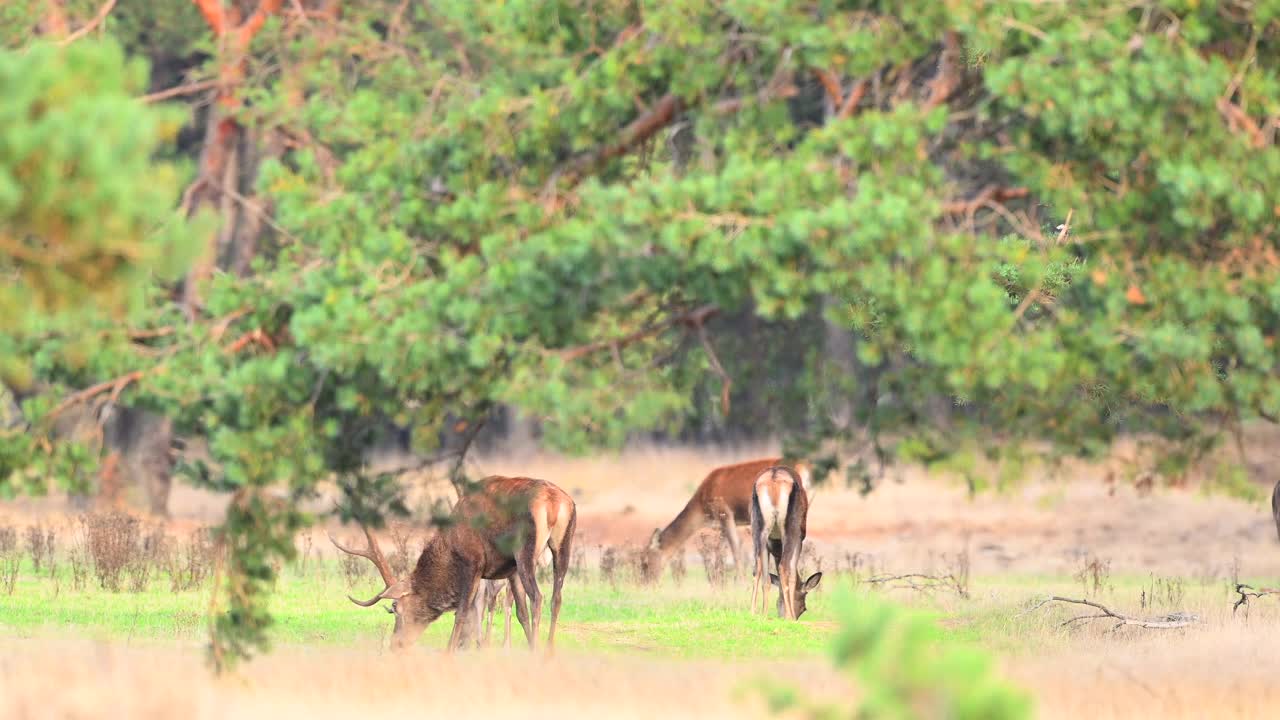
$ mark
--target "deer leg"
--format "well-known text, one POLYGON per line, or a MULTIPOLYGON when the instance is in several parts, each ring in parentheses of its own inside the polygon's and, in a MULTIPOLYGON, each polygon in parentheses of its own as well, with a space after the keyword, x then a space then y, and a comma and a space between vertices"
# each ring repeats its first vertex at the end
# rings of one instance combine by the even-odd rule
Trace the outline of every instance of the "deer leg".
POLYGON ((492 635, 493 617, 493 605, 496 598, 493 592, 493 587, 495 587, 495 581, 485 580, 483 592, 480 594, 484 599, 480 606, 481 610, 480 624, 483 625, 482 638, 482 642, 477 643, 483 647, 487 647, 490 643, 492 635))
POLYGON ((447 652, 452 652, 460 648, 467 638, 474 622, 476 626, 474 630, 478 633, 478 618, 472 619, 476 612, 476 598, 483 585, 483 578, 477 577, 471 581, 469 590, 461 600, 455 613, 455 623, 447 647, 447 652))
MULTIPOLYGON (((505 618, 505 625, 503 643, 503 648, 506 649, 510 648, 512 607, 513 603, 513 594, 508 586, 507 592, 502 596, 505 618)), ((513 577, 512 581, 515 581, 513 577)))
MULTIPOLYGON (((756 569, 755 586, 759 588, 761 602, 760 611, 767 615, 769 589, 770 585, 768 578, 769 541, 767 529, 763 529, 755 538, 757 565, 756 569)), ((754 599, 755 593, 753 592, 752 614, 756 613, 756 608, 754 599)))
POLYGON ((751 600, 751 612, 753 615, 756 611, 756 606, 759 589, 759 583, 761 568, 758 547, 758 539, 754 534, 752 538, 755 551, 755 565, 753 577, 751 600))
POLYGON ((517 574, 530 603, 530 619, 531 633, 529 637, 529 645, 531 650, 535 649, 539 631, 542 607, 542 595, 536 580, 536 546, 527 543, 519 554, 517 562, 517 574))
POLYGON ((722 531, 730 547, 731 554, 734 562, 734 572, 736 577, 741 577, 745 568, 739 538, 737 532, 732 513, 726 509, 720 515, 721 526, 722 531))
POLYGON ((762 541, 763 519, 754 497, 754 492, 750 513, 750 534, 752 542, 755 565, 755 569, 752 588, 751 605, 751 613, 755 615, 757 596, 762 591, 761 582, 767 568, 764 557, 764 545, 762 541))
POLYGON ((512 575, 509 581, 509 589, 515 608, 517 619, 521 626, 528 642, 532 645, 534 636, 525 593, 518 575, 512 575))
POLYGON ((551 622, 549 631, 548 646, 549 650, 554 648, 555 633, 561 606, 562 589, 569 567, 572 556, 572 543, 576 525, 576 509, 571 514, 564 533, 558 545, 551 548, 554 578, 551 613, 551 622))
POLYGON ((783 551, 779 560, 779 588, 784 600, 784 615, 787 620, 795 619, 795 596, 796 574, 798 562, 799 549, 797 545, 792 543, 789 538, 785 538, 783 551))

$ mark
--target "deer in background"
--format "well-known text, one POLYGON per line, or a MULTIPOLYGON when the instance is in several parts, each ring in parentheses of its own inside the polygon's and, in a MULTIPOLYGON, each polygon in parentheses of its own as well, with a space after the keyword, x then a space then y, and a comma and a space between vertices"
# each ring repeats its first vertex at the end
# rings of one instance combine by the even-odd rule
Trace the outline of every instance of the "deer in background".
POLYGON ((816 573, 802 583, 799 578, 799 561, 807 529, 808 497, 800 475, 790 467, 779 465, 767 469, 757 475, 752 484, 750 523, 756 563, 752 593, 751 612, 756 613, 757 593, 762 597, 762 607, 767 607, 768 586, 764 584, 769 555, 773 557, 778 573, 770 576, 770 583, 779 587, 778 611, 781 618, 798 619, 805 609, 804 597, 821 582, 821 573, 816 573))
POLYGON ((484 593, 484 580, 507 580, 519 621, 533 650, 539 633, 543 597, 535 576, 536 558, 545 547, 552 553, 553 585, 548 646, 553 648, 564 580, 568 570, 576 521, 576 505, 568 494, 550 482, 524 477, 491 476, 480 481, 478 489, 461 497, 453 509, 452 522, 433 535, 424 547, 410 576, 397 580, 368 527, 362 526, 369 544, 366 552, 345 547, 330 536, 331 542, 344 552, 371 560, 387 586, 370 600, 348 599, 365 608, 387 599, 393 600, 390 611, 396 616, 391 646, 397 651, 411 646, 431 622, 446 612, 455 611, 455 624, 446 650, 457 650, 466 640, 473 627, 478 634, 480 623, 476 597, 484 593))
MULTIPOLYGON (((735 571, 740 573, 744 565, 736 527, 750 525, 753 484, 759 473, 783 462, 782 458, 773 457, 714 468, 703 480, 684 508, 667 527, 654 531, 650 544, 641 558, 641 575, 646 582, 657 580, 670 556, 682 548, 688 539, 705 527, 718 525, 729 542, 735 565, 735 571)), ((792 466, 800 479, 801 484, 807 488, 811 469, 806 463, 797 462, 792 466)))

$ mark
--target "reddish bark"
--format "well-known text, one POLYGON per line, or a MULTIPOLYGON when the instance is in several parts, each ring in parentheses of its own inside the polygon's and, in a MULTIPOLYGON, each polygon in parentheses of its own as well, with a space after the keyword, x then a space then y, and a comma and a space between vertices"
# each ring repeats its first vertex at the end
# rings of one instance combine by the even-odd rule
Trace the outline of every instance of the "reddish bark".
POLYGON ((69 33, 69 28, 66 16, 63 0, 46 0, 46 10, 41 22, 41 29, 44 34, 59 38, 65 38, 69 33))
MULTIPOLYGON (((193 0, 222 49, 222 62, 219 69, 216 103, 211 110, 210 127, 201 156, 198 177, 187 195, 187 213, 192 215, 204 204, 214 204, 225 195, 222 186, 228 165, 236 149, 242 129, 235 117, 242 104, 237 89, 245 78, 247 57, 252 40, 265 24, 267 18, 280 10, 284 0, 261 0, 252 14, 243 21, 237 5, 224 6, 221 0, 193 0)), ((208 277, 216 263, 219 233, 213 233, 204 254, 188 275, 184 284, 183 304, 189 317, 193 317, 200 302, 198 286, 208 277)), ((233 221, 224 216, 224 223, 233 221)))

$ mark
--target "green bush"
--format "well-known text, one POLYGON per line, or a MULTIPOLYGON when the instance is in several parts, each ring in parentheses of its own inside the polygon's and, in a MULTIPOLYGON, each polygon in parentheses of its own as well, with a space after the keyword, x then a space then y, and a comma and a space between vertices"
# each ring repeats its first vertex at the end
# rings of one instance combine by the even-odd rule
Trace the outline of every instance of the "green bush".
POLYGON ((795 709, 816 720, 843 718, 866 720, 1021 720, 1033 717, 1033 703, 1027 693, 1005 682, 992 671, 992 659, 983 651, 945 636, 930 617, 901 607, 873 595, 856 595, 846 590, 834 599, 841 607, 841 628, 835 643, 835 664, 853 677, 861 699, 851 707, 838 701, 810 699, 787 687, 774 687, 769 694, 770 705, 776 711, 795 709))

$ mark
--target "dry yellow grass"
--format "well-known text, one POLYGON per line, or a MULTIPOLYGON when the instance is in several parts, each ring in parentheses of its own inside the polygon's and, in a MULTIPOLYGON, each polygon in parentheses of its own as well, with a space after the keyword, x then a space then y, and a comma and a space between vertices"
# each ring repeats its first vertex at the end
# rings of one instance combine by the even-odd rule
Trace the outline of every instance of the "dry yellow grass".
POLYGON ((1273 615, 1268 620, 1246 624, 1215 623, 1187 632, 1146 632, 1110 638, 1095 635, 1068 648, 1007 663, 1007 674, 1035 694, 1041 720, 1069 719, 1116 720, 1132 718, 1187 719, 1272 719, 1280 717, 1280 626, 1280 620, 1273 615))
POLYGON ((357 650, 285 648, 250 663, 232 677, 214 678, 204 668, 199 650, 46 639, 0 641, 0 716, 9 720, 169 719, 308 720, 409 717, 491 718, 651 718, 768 717, 760 700, 741 691, 764 672, 812 691, 850 692, 840 675, 818 663, 749 665, 702 661, 661 661, 623 655, 534 657, 525 652, 489 652, 448 656, 419 649, 407 659, 357 650))
MULTIPOLYGON (((816 699, 853 701, 857 689, 821 660, 773 664, 672 660, 633 655, 562 655, 548 659, 519 651, 471 653, 451 657, 419 647, 408 659, 356 649, 286 647, 248 664, 232 677, 215 678, 206 671, 199 648, 95 642, 46 637, 0 640, 0 716, 10 720, 83 720, 113 718, 204 720, 218 718, 289 720, 366 717, 541 718, 767 718, 761 701, 743 691, 765 675, 790 683, 816 699)), ((1165 719, 1216 718, 1262 719, 1280 717, 1280 653, 1280 613, 1259 613, 1247 623, 1230 622, 1227 609, 1207 616, 1205 626, 1187 631, 1106 633, 1101 626, 1014 654, 1003 663, 1005 674, 1034 694, 1040 719, 1085 718, 1096 720, 1148 717, 1165 719)), ((1052 635, 1055 621, 1048 616, 1028 623, 1027 631, 1052 635)))

